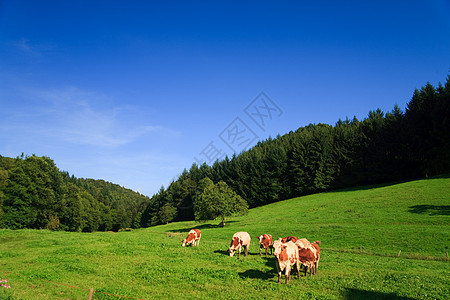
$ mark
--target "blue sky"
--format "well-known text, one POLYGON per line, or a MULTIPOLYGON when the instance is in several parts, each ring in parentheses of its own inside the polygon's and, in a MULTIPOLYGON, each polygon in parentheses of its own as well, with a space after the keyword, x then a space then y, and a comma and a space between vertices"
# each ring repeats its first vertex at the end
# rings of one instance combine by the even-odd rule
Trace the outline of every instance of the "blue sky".
POLYGON ((339 118, 365 118, 370 110, 391 111, 396 103, 404 110, 414 90, 429 82, 435 85, 446 80, 450 67, 450 2, 446 0, 416 1, 287 1, 279 3, 272 1, 40 1, 0 0, 0 155, 14 157, 22 153, 50 156, 60 169, 78 177, 103 179, 151 196, 194 163, 239 152, 270 136, 282 135, 310 123, 334 124, 339 118))

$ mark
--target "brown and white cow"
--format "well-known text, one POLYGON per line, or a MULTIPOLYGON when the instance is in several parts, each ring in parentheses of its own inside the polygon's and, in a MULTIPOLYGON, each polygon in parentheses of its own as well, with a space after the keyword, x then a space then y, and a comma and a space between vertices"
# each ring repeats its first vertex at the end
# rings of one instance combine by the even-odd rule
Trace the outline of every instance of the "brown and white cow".
POLYGON ((190 230, 187 237, 182 242, 182 247, 191 244, 194 246, 198 246, 201 238, 201 233, 199 229, 193 229, 191 230, 190 230))
POLYGON ((316 248, 310 244, 311 243, 305 245, 302 241, 298 240, 295 245, 298 247, 299 260, 300 264, 304 267, 304 271, 305 277, 308 270, 309 268, 310 272, 310 277, 312 274, 316 274, 316 270, 317 252, 316 248))
POLYGON ((289 237, 281 238, 281 242, 284 243, 291 241, 294 243, 298 240, 298 238, 294 236, 287 236, 289 237))
POLYGON ((259 239, 260 249, 260 256, 262 256, 261 251, 263 249, 267 250, 266 251, 266 258, 269 248, 270 248, 272 253, 273 253, 273 249, 272 244, 273 244, 272 237, 270 234, 264 234, 257 237, 258 241, 259 239))
POLYGON ((285 281, 286 285, 290 280, 291 276, 291 266, 295 265, 298 273, 298 277, 300 278, 299 258, 299 254, 298 247, 291 241, 284 243, 279 239, 273 243, 274 250, 274 254, 277 259, 276 263, 278 274, 278 283, 281 283, 281 275, 284 270, 285 272, 285 281))
POLYGON ((232 240, 228 251, 231 258, 237 250, 239 254, 239 258, 241 251, 242 247, 245 247, 245 256, 249 255, 248 254, 248 251, 251 239, 249 233, 245 232, 238 232, 233 235, 232 240))

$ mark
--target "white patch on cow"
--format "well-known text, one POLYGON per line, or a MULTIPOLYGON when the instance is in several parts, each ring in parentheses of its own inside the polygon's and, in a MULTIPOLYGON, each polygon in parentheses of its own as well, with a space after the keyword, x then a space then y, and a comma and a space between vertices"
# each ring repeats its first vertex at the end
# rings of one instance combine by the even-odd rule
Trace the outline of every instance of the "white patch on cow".
POLYGON ((242 247, 245 247, 245 255, 247 256, 250 243, 251 239, 249 234, 246 232, 238 232, 233 235, 232 242, 236 237, 238 242, 236 246, 231 243, 230 247, 228 251, 231 258, 237 250, 240 258, 240 254, 242 247))

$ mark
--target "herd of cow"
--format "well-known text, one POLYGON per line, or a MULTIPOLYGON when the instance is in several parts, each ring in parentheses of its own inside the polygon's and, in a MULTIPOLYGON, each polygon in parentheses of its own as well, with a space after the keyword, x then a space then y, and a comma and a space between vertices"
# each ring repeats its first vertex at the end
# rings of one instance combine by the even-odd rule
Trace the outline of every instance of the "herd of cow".
MULTIPOLYGON (((300 279, 300 266, 303 266, 305 277, 309 269, 310 275, 317 274, 318 265, 320 258, 320 241, 316 241, 311 243, 305 238, 299 239, 294 236, 290 236, 273 241, 271 234, 264 234, 257 237, 260 247, 260 256, 262 256, 262 250, 265 249, 266 258, 269 250, 276 256, 276 264, 278 272, 278 283, 281 283, 281 277, 283 270, 285 273, 285 282, 288 283, 291 276, 291 268, 295 265, 300 279)), ((249 233, 245 232, 236 232, 233 236, 228 252, 231 258, 238 250, 239 258, 243 247, 245 251, 245 256, 247 256, 251 240, 249 233)), ((182 247, 190 244, 194 246, 198 246, 201 238, 201 232, 197 229, 193 229, 189 231, 187 238, 182 241, 182 247)))

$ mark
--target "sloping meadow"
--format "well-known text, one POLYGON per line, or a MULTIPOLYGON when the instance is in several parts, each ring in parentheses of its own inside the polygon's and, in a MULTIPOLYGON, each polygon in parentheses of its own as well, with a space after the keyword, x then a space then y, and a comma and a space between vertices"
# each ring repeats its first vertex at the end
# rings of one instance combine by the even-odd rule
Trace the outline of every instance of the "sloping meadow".
POLYGON ((220 220, 204 223, 182 222, 132 231, 83 233, 53 232, 45 230, 0 230, 0 276, 11 288, 0 287, 0 299, 87 299, 92 287, 94 299, 124 299, 113 295, 142 299, 164 298, 171 299, 237 299, 246 298, 287 299, 291 298, 354 299, 409 299, 446 299, 450 293, 450 272, 448 256, 450 237, 450 178, 443 177, 389 185, 363 187, 296 198, 250 210, 249 215, 227 219, 225 228, 218 226, 220 220), (274 256, 260 257, 256 236, 268 232, 276 238, 292 235, 314 241, 321 240, 321 258, 317 276, 297 278, 295 271, 288 285, 278 284, 274 256), (233 233, 246 230, 253 237, 248 257, 228 257, 227 252, 233 233), (199 247, 181 247, 181 242, 191 228, 200 228, 202 235, 199 247))

